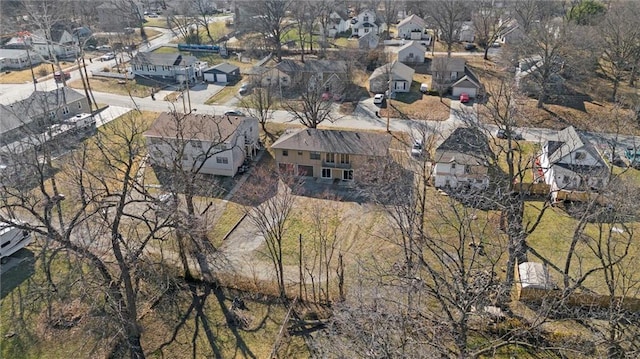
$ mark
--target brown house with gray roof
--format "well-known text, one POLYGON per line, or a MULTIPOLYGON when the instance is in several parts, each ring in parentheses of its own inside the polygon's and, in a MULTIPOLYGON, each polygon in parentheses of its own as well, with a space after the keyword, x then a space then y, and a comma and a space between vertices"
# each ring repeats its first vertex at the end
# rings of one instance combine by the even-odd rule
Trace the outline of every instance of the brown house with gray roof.
POLYGON ((350 181, 358 178, 359 170, 365 168, 370 161, 378 161, 388 156, 391 138, 389 134, 304 128, 285 132, 271 147, 275 153, 275 158, 281 171, 286 171, 298 176, 345 180, 350 181))

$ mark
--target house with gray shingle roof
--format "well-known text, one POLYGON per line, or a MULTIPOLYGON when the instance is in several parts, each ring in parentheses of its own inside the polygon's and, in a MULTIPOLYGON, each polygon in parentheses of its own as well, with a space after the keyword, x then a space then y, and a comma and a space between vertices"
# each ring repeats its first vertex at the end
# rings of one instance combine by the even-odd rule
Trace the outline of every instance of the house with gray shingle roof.
POLYGON ((416 15, 412 14, 401 21, 396 25, 397 33, 396 37, 403 39, 414 40, 421 40, 425 35, 425 27, 426 25, 423 19, 416 15))
POLYGON ((306 128, 286 131, 271 147, 275 153, 275 158, 281 171, 285 171, 297 176, 344 180, 350 181, 358 178, 359 170, 363 170, 370 161, 377 161, 389 155, 389 148, 391 141, 391 135, 382 133, 330 130, 306 128))
POLYGON ((386 64, 376 69, 369 78, 369 91, 376 93, 384 93, 391 87, 391 90, 395 92, 409 92, 415 71, 414 69, 398 61, 394 61, 393 63, 386 64), (388 85, 391 79, 391 86, 388 85))
POLYGON ((544 176, 544 180, 550 187, 552 197, 554 201, 559 191, 598 191, 607 185, 609 177, 609 168, 599 152, 590 141, 571 126, 558 132, 558 139, 545 142, 542 149, 542 153, 539 158, 539 164, 544 176))
POLYGON ((91 112, 87 98, 81 93, 67 87, 63 87, 49 91, 35 91, 28 98, 9 104, 0 104, 0 144, 4 145, 34 133, 40 133, 46 128, 54 124, 61 123, 65 120, 78 114, 91 112))
POLYGON ((131 69, 135 77, 138 82, 154 84, 163 83, 182 83, 188 80, 189 82, 194 83, 197 77, 201 77, 202 65, 195 56, 191 56, 183 55, 179 53, 164 53, 138 52, 134 58, 130 61, 131 69))

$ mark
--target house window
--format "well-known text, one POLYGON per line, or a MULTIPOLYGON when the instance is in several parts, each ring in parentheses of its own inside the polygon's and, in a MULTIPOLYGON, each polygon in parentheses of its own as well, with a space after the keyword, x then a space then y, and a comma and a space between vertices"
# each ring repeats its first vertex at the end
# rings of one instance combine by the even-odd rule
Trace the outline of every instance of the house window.
POLYGON ((340 163, 343 164, 348 164, 350 163, 349 154, 340 154, 340 163))
POLYGON ((228 164, 228 158, 224 157, 216 157, 216 162, 219 164, 228 164))
POLYGON ((586 157, 586 153, 584 152, 579 152, 581 151, 577 152, 576 152, 574 156, 575 160, 584 160, 586 157))
POLYGON ((333 178, 332 177, 331 168, 322 168, 321 177, 327 179, 333 178))
POLYGON ((353 180, 353 170, 344 170, 343 173, 343 180, 349 180, 347 181, 353 180))
POLYGON ((414 54, 413 53, 409 53, 409 58, 413 58, 414 56, 414 54))
POLYGON ((70 107, 67 106, 63 107, 62 111, 63 115, 65 115, 69 114, 69 108, 70 107))
POLYGON ((301 155, 302 157, 303 153, 302 151, 298 151, 297 153, 300 157, 301 155))
POLYGON ((327 163, 335 163, 335 154, 333 153, 328 153, 325 155, 325 159, 327 163))
POLYGON ((78 109, 82 109, 83 105, 82 107, 82 102, 78 102, 78 109))
POLYGON ((456 80, 458 76, 457 73, 458 72, 451 72, 450 76, 451 80, 456 80))
POLYGON ((370 29, 368 28, 364 28, 364 32, 367 33, 369 33, 370 29))
POLYGON ((567 183, 569 183, 570 179, 569 180, 569 176, 565 176, 567 175, 563 176, 563 180, 562 182, 566 184, 567 183))
POLYGON ((55 111, 50 111, 49 116, 50 119, 55 119, 56 115, 55 111))
POLYGON ((451 163, 451 168, 452 170, 456 169, 456 164, 455 163, 451 163))
POLYGON ((199 141, 191 141, 191 146, 195 148, 202 148, 202 143, 199 141))
POLYGON ((320 153, 318 152, 310 152, 310 159, 313 160, 320 160, 320 153))
POLYGON ((282 152, 282 156, 288 156, 288 150, 283 150, 282 152))
POLYGON ((363 19, 364 22, 368 22, 369 20, 369 16, 364 16, 363 19))
POLYGON ((150 70, 154 72, 158 71, 157 70, 155 65, 151 65, 153 66, 150 66, 150 70))
POLYGON ((464 173, 467 174, 471 173, 471 166, 464 166, 464 173))

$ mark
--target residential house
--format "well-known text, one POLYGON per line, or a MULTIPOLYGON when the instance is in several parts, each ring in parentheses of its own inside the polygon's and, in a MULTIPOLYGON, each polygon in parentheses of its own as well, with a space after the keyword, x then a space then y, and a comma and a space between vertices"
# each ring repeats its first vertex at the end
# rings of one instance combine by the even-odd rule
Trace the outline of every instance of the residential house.
POLYGON ((234 83, 240 80, 240 70, 238 66, 233 65, 229 63, 224 62, 209 68, 203 71, 204 80, 208 82, 214 82, 227 84, 228 83, 234 83))
MULTIPOLYGON (((534 56, 522 59, 518 63, 518 67, 516 68, 515 81, 517 88, 526 94, 533 95, 538 95, 540 91, 540 69, 544 67, 544 60, 542 56, 536 55, 534 56)), ((546 79, 546 91, 556 94, 560 94, 565 93, 566 89, 565 84, 565 79, 560 73, 553 73, 546 79)))
POLYGON ((493 158, 493 154, 490 148, 488 140, 484 133, 476 128, 459 127, 455 129, 451 135, 441 144, 436 148, 434 160, 433 179, 434 186, 438 188, 464 188, 483 189, 487 188, 489 184, 488 163, 493 158))
POLYGON ((402 39, 411 40, 420 40, 426 37, 425 30, 426 25, 423 19, 418 16, 414 14, 404 19, 397 24, 397 37, 402 39))
POLYGON ((453 96, 456 97, 463 93, 467 93, 472 99, 481 94, 482 88, 478 78, 472 70, 466 66, 466 62, 464 58, 438 56, 433 59, 431 64, 432 82, 431 88, 438 91, 445 93, 451 90, 453 96))
POLYGON ((151 126, 149 130, 144 133, 146 140, 150 161, 154 165, 170 169, 174 168, 176 161, 181 161, 180 165, 183 170, 190 171, 198 170, 198 173, 231 177, 235 175, 247 157, 255 156, 259 147, 259 131, 257 119, 248 117, 226 116, 216 116, 193 113, 186 115, 177 122, 173 113, 164 112, 158 116, 151 126))
POLYGON ((426 48, 421 45, 415 41, 409 41, 403 45, 395 50, 397 56, 397 60, 403 63, 408 64, 419 64, 424 63, 425 60, 426 48))
POLYGON ((338 34, 343 33, 349 30, 350 25, 349 18, 346 11, 338 10, 333 10, 329 16, 327 23, 327 28, 324 33, 329 37, 335 38, 338 34))
POLYGON ((375 11, 367 9, 362 11, 355 17, 351 20, 352 36, 356 36, 361 37, 370 32, 378 34, 386 29, 386 25, 382 23, 379 19, 377 19, 375 11))
POLYGON ((88 101, 85 95, 67 87, 62 87, 49 91, 35 91, 28 98, 9 104, 0 104, 0 144, 5 145, 28 135, 41 133, 45 129, 52 125, 62 123, 66 120, 82 113, 91 112, 88 101))
MULTIPOLYGON (((503 45, 509 45, 520 44, 525 36, 524 32, 516 19, 511 19, 505 26, 504 30, 501 34, 496 41, 497 42, 503 45)), ((502 26, 502 20, 500 20, 499 26, 502 26)))
POLYGON ((365 168, 372 162, 377 162, 389 155, 389 149, 391 138, 390 134, 305 128, 286 131, 271 147, 275 154, 275 159, 281 171, 286 171, 296 176, 311 177, 331 180, 335 179, 348 181, 355 180, 366 180, 366 178, 359 178, 359 170, 366 171, 365 168))
POLYGON ((0 71, 13 70, 18 70, 22 69, 27 68, 33 65, 37 65, 41 63, 42 59, 39 55, 31 51, 24 50, 18 49, 0 49, 0 71))
POLYGON ((195 83, 197 77, 201 77, 203 63, 200 63, 196 57, 183 55, 178 53, 164 53, 138 52, 130 62, 132 72, 138 82, 145 83, 151 83, 156 85, 158 81, 167 82, 183 83, 187 81, 190 83, 195 83))
POLYGON ((343 94, 349 80, 348 66, 345 61, 306 59, 304 63, 296 60, 285 59, 274 65, 272 64, 253 68, 246 74, 251 77, 253 82, 258 84, 263 87, 272 86, 277 86, 282 89, 286 89, 303 85, 310 86, 318 86, 326 92, 333 94, 343 94))
POLYGON ((385 93, 389 88, 394 92, 409 92, 411 87, 415 70, 408 66, 396 60, 392 63, 386 64, 376 69, 369 78, 369 91, 376 93, 385 93), (388 84, 390 80, 392 84, 388 84))
POLYGON ((607 185, 609 177, 609 168, 597 149, 583 135, 576 131, 574 127, 570 126, 558 132, 558 139, 545 142, 541 154, 537 163, 546 183, 550 186, 551 195, 554 200, 558 197, 558 192, 581 192, 598 191, 607 185))
POLYGON ((363 36, 358 38, 358 45, 360 49, 366 49, 364 50, 372 49, 376 48, 379 45, 380 41, 380 37, 377 33, 369 32, 363 36))
POLYGON ((28 40, 32 50, 44 58, 48 59, 53 57, 54 55, 58 58, 74 58, 78 56, 79 52, 78 39, 69 32, 63 29, 54 27, 49 30, 50 38, 44 31, 39 30, 32 33, 28 40))
POLYGON ((462 22, 459 28, 456 32, 456 37, 458 41, 463 42, 468 42, 473 43, 475 40, 475 29, 472 21, 464 21, 466 22, 462 22))

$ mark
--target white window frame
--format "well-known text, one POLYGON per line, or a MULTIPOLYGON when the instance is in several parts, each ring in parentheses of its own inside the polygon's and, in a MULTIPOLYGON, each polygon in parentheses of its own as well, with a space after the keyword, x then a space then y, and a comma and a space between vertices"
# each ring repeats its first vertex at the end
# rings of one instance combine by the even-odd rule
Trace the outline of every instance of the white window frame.
POLYGON ((322 168, 321 171, 321 178, 326 179, 331 179, 332 177, 332 169, 330 168, 322 168), (325 176, 325 171, 328 171, 328 176, 325 176))

